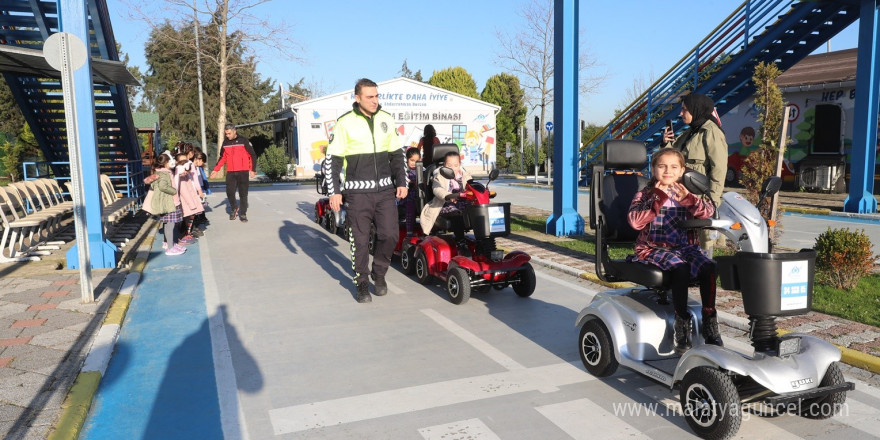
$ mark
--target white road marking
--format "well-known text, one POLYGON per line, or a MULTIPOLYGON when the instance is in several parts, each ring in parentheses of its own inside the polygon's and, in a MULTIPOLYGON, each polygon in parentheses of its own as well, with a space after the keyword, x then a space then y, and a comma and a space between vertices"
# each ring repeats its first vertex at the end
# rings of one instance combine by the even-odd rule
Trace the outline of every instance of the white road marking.
POLYGON ((418 429, 419 432, 425 440, 501 440, 487 425, 477 418, 476 418, 418 429))
POLYGON ((833 416, 830 420, 838 421, 868 433, 875 433, 875 436, 880 430, 880 419, 877 408, 872 407, 866 404, 850 398, 848 398, 845 402, 840 414, 833 416))
POLYGON ((561 363, 539 367, 484 375, 367 394, 304 404, 270 410, 269 417, 276 435, 293 433, 324 427, 391 416, 475 401, 591 381, 593 377, 572 363, 561 363))
POLYGON ((220 307, 218 290, 213 272, 207 236, 199 247, 205 293, 205 300, 208 319, 219 405, 221 414, 221 422, 224 439, 235 440, 248 440, 245 416, 239 401, 237 383, 223 317, 220 307))
POLYGON ((441 326, 473 347, 506 369, 512 371, 525 369, 526 368, 493 346, 434 310, 432 309, 422 309, 421 312, 433 320, 441 326))
POLYGON ((588 399, 584 398, 572 401, 536 407, 536 410, 575 440, 590 440, 600 437, 604 439, 646 439, 651 438, 640 433, 640 431, 624 421, 617 415, 611 413, 588 399), (601 427, 601 434, 597 431, 597 427, 601 427))

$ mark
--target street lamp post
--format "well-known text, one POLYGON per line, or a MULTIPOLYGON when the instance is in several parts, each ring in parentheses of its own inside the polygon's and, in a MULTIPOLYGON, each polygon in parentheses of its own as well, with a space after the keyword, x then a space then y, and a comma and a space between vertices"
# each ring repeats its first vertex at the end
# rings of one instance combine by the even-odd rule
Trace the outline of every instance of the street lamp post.
POLYGON ((538 185, 538 167, 539 155, 538 150, 539 146, 540 126, 540 122, 538 116, 535 116, 534 122, 535 130, 535 151, 534 170, 535 184, 538 185))

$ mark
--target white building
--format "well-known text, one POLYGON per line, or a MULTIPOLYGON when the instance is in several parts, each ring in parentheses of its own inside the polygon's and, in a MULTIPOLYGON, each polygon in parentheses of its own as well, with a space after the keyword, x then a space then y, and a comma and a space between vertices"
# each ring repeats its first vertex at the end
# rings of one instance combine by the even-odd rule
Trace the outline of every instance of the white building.
MULTIPOLYGON (((392 114, 396 122, 396 128, 402 147, 417 146, 425 125, 432 124, 441 143, 453 142, 459 145, 462 155, 462 165, 472 172, 494 166, 496 151, 496 114, 500 110, 499 106, 455 93, 414 80, 402 77, 378 83, 379 101, 382 109, 392 114)), ((293 120, 293 146, 297 160, 297 175, 312 176, 318 170, 335 123, 338 117, 351 110, 355 101, 353 89, 347 91, 289 105, 293 120)), ((282 117, 290 117, 289 113, 285 111, 282 117)))

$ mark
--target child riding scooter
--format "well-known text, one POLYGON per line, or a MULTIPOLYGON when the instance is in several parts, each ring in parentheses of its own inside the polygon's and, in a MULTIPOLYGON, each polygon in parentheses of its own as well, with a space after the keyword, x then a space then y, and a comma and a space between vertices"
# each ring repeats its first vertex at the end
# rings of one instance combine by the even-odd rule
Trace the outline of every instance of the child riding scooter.
MULTIPOLYGON (((401 264, 405 271, 409 271, 411 263, 415 263, 412 269, 420 283, 427 283, 431 277, 436 277, 445 282, 451 301, 457 305, 468 301, 472 288, 486 292, 491 286, 500 291, 510 285, 518 296, 529 297, 535 291, 536 279, 528 254, 520 251, 514 251, 507 254, 496 248, 495 237, 508 235, 510 231, 510 203, 489 203, 495 193, 488 190, 487 186, 473 180, 464 170, 457 171, 441 165, 446 164, 454 166, 460 161, 458 145, 452 144, 442 144, 434 146, 433 156, 438 159, 419 175, 425 180, 431 180, 430 184, 424 181, 420 183, 420 195, 425 206, 420 220, 423 232, 433 234, 424 237, 412 246, 405 242, 401 257, 401 264), (467 230, 473 230, 473 238, 465 235, 467 230), (443 233, 453 232, 454 238, 443 233)), ((499 172, 494 169, 489 176, 489 183, 497 178, 499 172)))
MULTIPOLYGON (((749 316, 752 352, 746 353, 715 345, 707 335, 695 335, 687 328, 692 347, 681 354, 674 337, 679 310, 670 306, 666 296, 678 275, 657 265, 641 262, 638 258, 612 259, 608 253, 609 243, 624 245, 635 243, 641 235, 627 220, 636 194, 649 183, 640 172, 647 159, 645 145, 637 140, 610 140, 605 143, 603 164, 594 168, 590 191, 591 203, 590 224, 596 231, 596 272, 602 281, 628 281, 642 286, 599 292, 578 316, 575 324, 581 328, 578 341, 579 354, 586 370, 598 377, 610 376, 622 365, 678 390, 682 413, 691 429, 702 438, 726 439, 738 432, 744 407, 755 405, 768 414, 795 407, 800 416, 817 419, 831 417, 840 409, 854 384, 845 381, 839 367, 840 351, 828 342, 806 334, 777 335, 775 317, 810 312, 815 251, 810 249, 792 253, 769 253, 768 226, 756 207, 734 192, 725 193, 714 217, 679 221, 677 228, 710 228, 721 232, 738 250, 733 256, 715 258, 722 288, 742 292, 744 312, 749 316)), ((693 193, 679 198, 682 205, 697 204, 688 198, 692 196, 704 197, 710 191, 707 177, 693 171, 682 175, 683 189, 673 185, 674 190, 693 193)), ((703 305, 687 300, 684 313, 697 322, 696 328, 706 329, 702 312, 709 302, 704 298, 703 305)), ((762 197, 778 192, 780 182, 778 178, 766 182, 762 197)), ((651 207, 664 206, 664 197, 654 192, 651 207)))
POLYGON ((692 280, 699 280, 702 303, 702 334, 708 344, 722 345, 715 308, 716 290, 716 278, 715 262, 704 255, 692 231, 681 227, 682 221, 694 218, 710 218, 716 210, 710 202, 689 192, 680 180, 685 170, 685 160, 680 150, 665 148, 654 154, 651 162, 652 178, 646 186, 635 195, 629 209, 628 220, 633 229, 640 231, 635 246, 635 254, 632 260, 659 267, 661 270, 670 272, 672 297, 675 314, 674 333, 675 351, 681 355, 692 347, 690 336, 692 324, 687 308, 688 288, 692 280))

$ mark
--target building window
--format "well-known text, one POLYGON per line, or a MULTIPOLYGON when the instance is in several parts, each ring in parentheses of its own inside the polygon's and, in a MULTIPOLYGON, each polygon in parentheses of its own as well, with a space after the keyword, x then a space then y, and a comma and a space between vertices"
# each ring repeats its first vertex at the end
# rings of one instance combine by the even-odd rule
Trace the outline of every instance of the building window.
POLYGON ((452 132, 453 142, 460 146, 464 143, 465 137, 467 130, 467 125, 453 125, 452 132))

